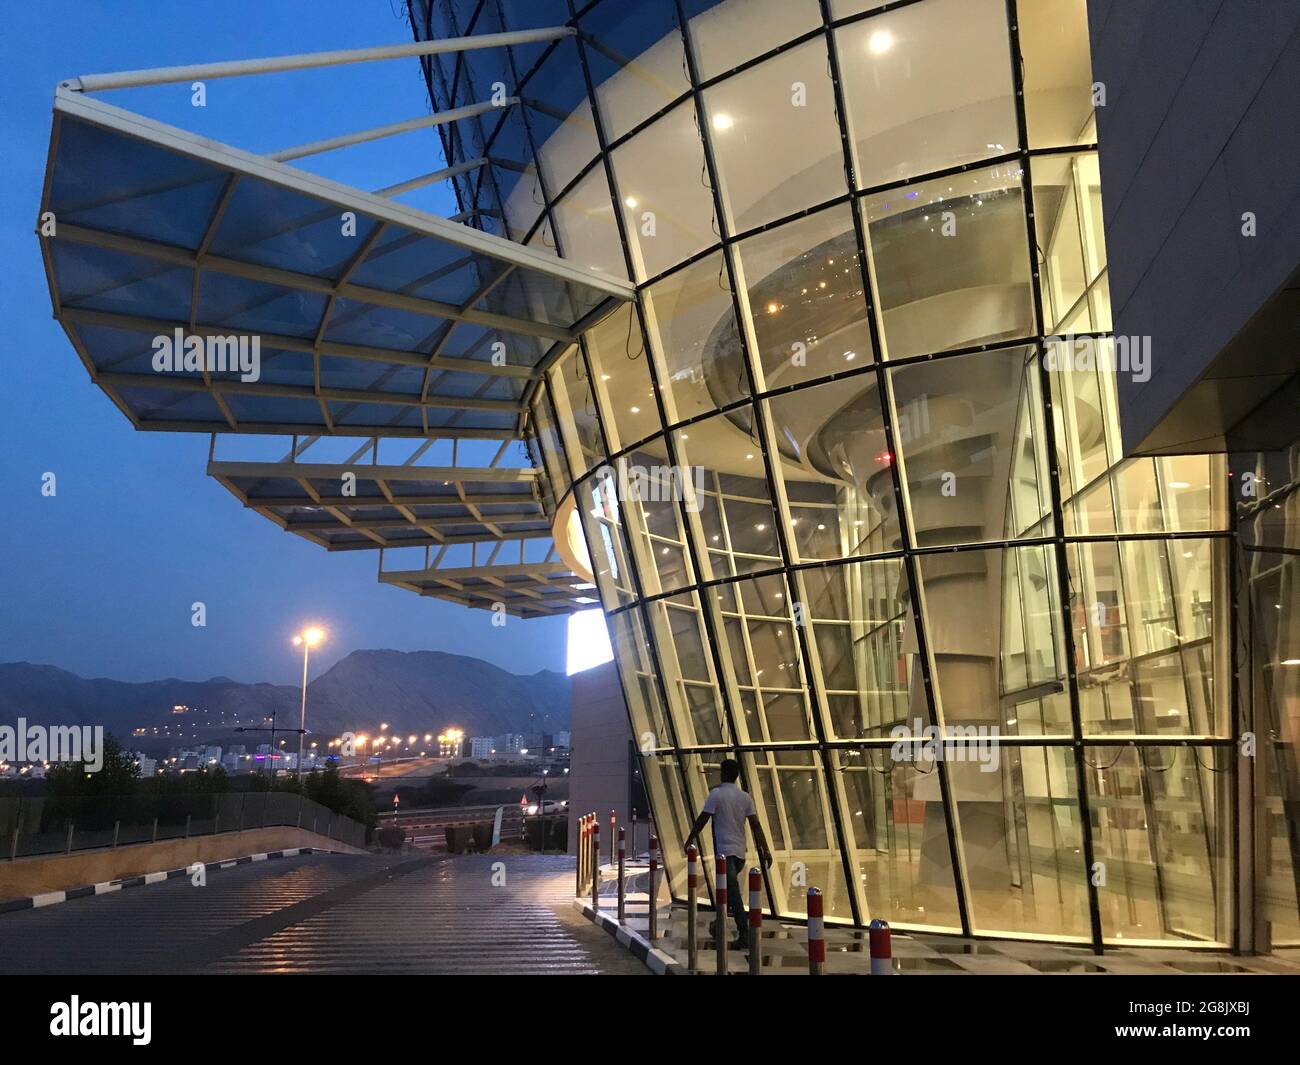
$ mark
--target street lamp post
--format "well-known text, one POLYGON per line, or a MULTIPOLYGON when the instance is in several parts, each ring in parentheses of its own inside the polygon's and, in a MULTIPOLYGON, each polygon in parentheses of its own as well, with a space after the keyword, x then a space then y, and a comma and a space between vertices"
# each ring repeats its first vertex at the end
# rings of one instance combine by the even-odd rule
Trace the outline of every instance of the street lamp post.
POLYGON ((300 786, 303 755, 303 743, 305 732, 305 713, 307 692, 309 651, 312 646, 320 642, 324 636, 323 630, 315 626, 307 628, 302 634, 294 636, 293 641, 294 646, 303 645, 303 663, 298 755, 297 764, 297 780, 300 786))

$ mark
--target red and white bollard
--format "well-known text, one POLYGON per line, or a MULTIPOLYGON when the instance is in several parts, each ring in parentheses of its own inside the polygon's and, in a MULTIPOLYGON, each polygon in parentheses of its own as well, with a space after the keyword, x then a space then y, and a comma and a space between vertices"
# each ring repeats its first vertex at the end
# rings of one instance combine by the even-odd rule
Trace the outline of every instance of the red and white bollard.
POLYGON ((870 973, 874 975, 894 975, 892 964, 892 934, 888 923, 879 919, 873 919, 869 925, 870 973))
POLYGON ((599 892, 600 870, 599 837, 599 821, 593 814, 591 829, 591 844, 590 848, 591 864, 591 902, 593 914, 599 914, 599 892))
POLYGON ((715 861, 715 897, 716 917, 715 926, 716 970, 718 975, 728 975, 727 952, 728 948, 726 923, 728 900, 727 873, 727 860, 723 855, 717 855, 715 861))
POLYGON ((686 848, 687 874, 687 918, 686 939, 688 972, 693 974, 698 966, 698 953, 697 924, 699 875, 698 862, 699 852, 697 847, 691 845, 686 848))
POLYGON ((616 811, 611 808, 610 815, 610 864, 613 865, 616 861, 616 838, 617 820, 616 811))
POLYGON ((575 895, 581 896, 585 888, 586 850, 587 840, 587 822, 586 815, 581 815, 576 823, 577 845, 577 870, 575 895))
POLYGON ((620 923, 624 923, 626 916, 625 862, 626 856, 626 847, 625 830, 621 825, 617 831, 617 916, 620 923))
POLYGON ((652 943, 657 937, 657 894, 658 872, 658 844, 656 836, 652 834, 649 841, 649 887, 648 910, 648 938, 652 943))
POLYGON ((761 913, 762 875, 758 867, 750 868, 748 882, 749 903, 748 916, 749 950, 749 975, 759 975, 761 962, 761 940, 762 918, 761 913))
POLYGON ((822 975, 825 960, 824 924, 823 919, 823 897, 818 888, 810 887, 807 894, 807 930, 809 971, 810 975, 822 975))

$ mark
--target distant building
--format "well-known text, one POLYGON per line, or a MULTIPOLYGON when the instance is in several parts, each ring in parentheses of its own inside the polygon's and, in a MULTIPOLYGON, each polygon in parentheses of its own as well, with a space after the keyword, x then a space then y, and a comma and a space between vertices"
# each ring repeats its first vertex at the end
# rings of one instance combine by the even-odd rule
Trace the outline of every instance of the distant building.
POLYGON ((139 773, 140 777, 151 777, 155 774, 157 767, 157 760, 142 752, 136 752, 133 757, 136 764, 139 768, 139 773))
POLYGON ((554 747, 560 747, 567 748, 571 747, 571 731, 561 731, 554 734, 554 747))
POLYGON ((496 749, 498 757, 510 753, 519 751, 524 745, 524 738, 522 734, 508 733, 493 738, 493 743, 496 749))
POLYGON ((469 757, 476 759, 487 759, 491 758, 495 749, 495 740, 491 737, 472 737, 469 742, 470 748, 469 757))

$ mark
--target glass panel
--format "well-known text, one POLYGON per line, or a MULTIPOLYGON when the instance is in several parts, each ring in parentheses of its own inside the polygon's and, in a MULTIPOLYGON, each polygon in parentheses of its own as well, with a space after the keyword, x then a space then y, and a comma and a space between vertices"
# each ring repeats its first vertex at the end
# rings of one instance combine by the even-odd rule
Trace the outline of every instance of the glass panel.
POLYGON ((694 819, 694 804, 688 804, 684 796, 678 768, 678 759, 670 756, 645 756, 640 760, 644 770, 647 795, 650 801, 655 830, 669 879, 669 889, 674 897, 684 898, 687 892, 684 841, 694 819))
MULTIPOLYGON (((877 303, 882 312, 886 356, 896 358, 1030 336, 1035 332, 1020 164, 1010 163, 867 196, 862 203, 868 230, 877 303)), ((930 5, 924 4, 902 10, 915 11, 930 5)))
POLYGON ((627 226, 628 237, 638 279, 643 280, 656 276, 718 240, 712 197, 701 175, 706 172, 694 106, 688 101, 660 118, 612 153, 612 161, 627 226))
POLYGON ((585 359, 580 349, 574 348, 559 360, 549 376, 549 387, 554 402, 566 453, 574 479, 580 477, 603 461, 605 449, 598 420, 594 391, 591 386, 585 359))
POLYGON ((1230 936, 1231 894, 1229 764, 1235 753, 1231 748, 1133 747, 1089 747, 1088 771, 1094 854, 1104 876, 1097 885, 1104 936, 1108 941, 1171 940, 1182 942, 1225 942, 1230 936))
POLYGON ((1040 278, 1044 319, 1051 333, 1103 331, 1111 329, 1109 294, 1105 274, 1107 262, 1101 206, 1099 165, 1096 152, 1078 155, 1036 156, 1032 164, 1033 196, 1036 235, 1042 263, 1040 278))
POLYGON ((931 721, 916 660, 916 635, 908 591, 906 571, 900 558, 806 570, 796 574, 796 583, 803 588, 804 616, 812 625, 812 651, 817 661, 828 710, 828 736, 839 740, 889 736, 894 725, 931 721))
POLYGON ((657 348, 669 387, 663 396, 671 422, 676 423, 742 399, 749 394, 749 384, 722 252, 717 252, 683 268, 643 291, 644 311, 652 342, 657 348))
POLYGON ((679 745, 685 747, 717 745, 730 742, 730 730, 727 725, 710 650, 711 643, 704 628, 698 593, 692 592, 646 604, 647 616, 659 653, 679 745))
POLYGON ((1019 42, 1023 66, 1024 92, 1029 147, 1037 148, 1080 143, 1092 139, 1092 83, 1087 11, 1087 0, 1019 0, 1017 7, 1019 42))
POLYGON ((779 456, 777 471, 783 481, 791 515, 793 548, 802 561, 878 553, 899 548, 899 534, 891 468, 892 457, 887 448, 875 374, 865 374, 781 395, 765 402, 779 456))
POLYGON ((631 305, 625 305, 587 333, 587 351, 596 389, 600 397, 611 451, 620 451, 662 430, 642 334, 631 305))
POLYGON ((624 505, 623 514, 636 558, 644 593, 649 596, 682 588, 693 580, 690 560, 686 550, 681 500, 690 492, 680 478, 681 469, 670 466, 663 450, 664 440, 659 438, 636 452, 615 461, 614 467, 620 480, 620 496, 624 505))
POLYGON ((732 232, 744 232, 846 193, 844 161, 824 38, 819 37, 705 90, 704 102, 722 193, 732 232))
POLYGON ((612 467, 602 466, 591 478, 579 484, 576 494, 576 509, 584 529, 592 568, 605 610, 611 610, 627 604, 636 597, 634 579, 630 571, 629 554, 617 488, 618 480, 612 467))
POLYGON ((705 419, 673 434, 680 463, 687 468, 693 483, 700 485, 697 506, 702 563, 709 571, 705 579, 737 575, 775 568, 781 563, 777 526, 778 518, 770 492, 762 450, 756 441, 751 408, 745 407, 705 419))
POLYGON ((880 917, 889 921, 959 931, 961 923, 956 898, 947 820, 933 766, 926 772, 912 762, 892 760, 889 748, 837 750, 829 752, 832 767, 843 776, 844 816, 853 849, 852 855, 867 908, 866 919, 880 917))
POLYGON ((744 4, 718 3, 714 0, 687 0, 685 7, 689 21, 689 30, 701 79, 707 80, 806 32, 822 24, 818 0, 745 0, 744 4))
MULTIPOLYGON (((1065 691, 1065 666, 1053 550, 1049 545, 922 555, 917 560, 928 638, 934 664, 934 683, 945 726, 1001 731, 1017 719, 1013 708, 1027 697, 1065 691)), ((1068 714, 1048 722, 1050 732, 1068 731, 1068 714)))
POLYGON ((720 654, 739 692, 741 711, 737 723, 742 742, 761 743, 815 740, 808 684, 801 660, 788 590, 784 576, 776 574, 709 589, 704 592, 714 612, 714 627, 724 638, 719 641, 720 654))
POLYGON ((1227 683, 1226 548, 1220 540, 1130 540, 1112 544, 1081 544, 1070 546, 1073 580, 1082 592, 1075 611, 1078 651, 1084 664, 1080 679, 1085 734, 1228 734, 1227 683))
POLYGON ((760 784, 752 792, 775 859, 768 875, 779 913, 801 915, 807 912, 807 889, 814 886, 822 891, 825 917, 852 920, 852 905, 826 793, 822 754, 809 750, 747 752, 742 760, 746 767, 746 779, 760 784))
POLYGON ((586 51, 607 141, 615 141, 689 90, 682 36, 677 27, 673 4, 600 3, 581 16, 581 28, 586 38, 586 51))
MULTIPOLYGON (((1270 921, 1273 945, 1300 945, 1300 906, 1297 902, 1297 887, 1300 883, 1300 852, 1294 826, 1300 795, 1300 769, 1296 759, 1300 730, 1300 616, 1300 612, 1282 606, 1300 600, 1300 556, 1271 551, 1249 551, 1248 588, 1253 639, 1250 689, 1257 734, 1260 738, 1255 814, 1257 827, 1257 897, 1264 916, 1270 921)), ((1269 509, 1267 513, 1295 521, 1298 496, 1293 493, 1283 504, 1291 511, 1269 509)))
POLYGON ((977 931, 1045 934, 1086 939, 1091 935, 1074 755, 1069 748, 991 747, 991 760, 982 764, 950 760, 947 769, 956 804, 969 884, 972 923, 977 931))
POLYGON ((1027 529, 1035 536, 1050 530, 1050 491, 1040 418, 1039 369, 1033 347, 1017 347, 890 369, 895 409, 901 413, 898 438, 916 545, 924 547, 1015 538, 1027 529))
POLYGON ((567 492, 571 482, 560 436, 547 390, 543 387, 531 408, 534 420, 535 435, 540 445, 545 471, 551 490, 557 499, 567 492))
POLYGON ((739 271, 744 284, 762 369, 764 391, 826 376, 873 362, 874 356, 852 216, 848 206, 831 208, 743 241, 738 246, 739 271))
POLYGON ((628 704, 633 732, 639 750, 648 751, 673 747, 672 735, 655 679, 652 651, 639 610, 635 608, 610 615, 609 620, 615 654, 628 704))
POLYGON ((603 165, 596 165, 553 208, 564 258, 582 266, 623 278, 627 277, 625 261, 607 179, 603 165))
POLYGON ((1157 457, 1155 461, 1161 485, 1163 503, 1164 529, 1173 532, 1187 532, 1221 530, 1228 528, 1226 464, 1222 455, 1187 455, 1180 456, 1157 457))
POLYGON ((1016 150, 1018 146, 1006 12, 1004 0, 928 0, 852 24, 836 31, 858 186, 868 188, 1016 150))

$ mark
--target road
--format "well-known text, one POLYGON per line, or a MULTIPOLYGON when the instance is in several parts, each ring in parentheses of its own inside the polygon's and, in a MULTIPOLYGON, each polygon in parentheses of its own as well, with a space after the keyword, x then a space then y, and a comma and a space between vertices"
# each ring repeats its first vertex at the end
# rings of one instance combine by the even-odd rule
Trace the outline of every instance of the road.
POLYGON ((311 855, 211 872, 202 888, 183 878, 39 909, 0 914, 0 974, 266 973, 562 974, 646 974, 644 967, 572 909, 573 859, 538 855, 403 855, 311 855))
MULTIPOLYGON (((399 810, 395 818, 391 813, 382 814, 379 819, 380 828, 395 824, 404 830, 407 840, 419 847, 445 848, 445 828, 451 826, 464 826, 483 823, 491 823, 494 819, 497 806, 453 807, 408 811, 399 810)), ((521 839, 523 815, 518 804, 504 804, 500 839, 505 842, 521 839)))

